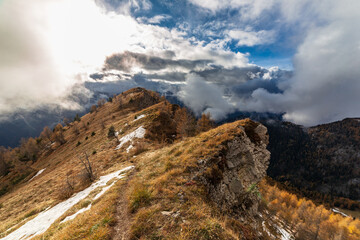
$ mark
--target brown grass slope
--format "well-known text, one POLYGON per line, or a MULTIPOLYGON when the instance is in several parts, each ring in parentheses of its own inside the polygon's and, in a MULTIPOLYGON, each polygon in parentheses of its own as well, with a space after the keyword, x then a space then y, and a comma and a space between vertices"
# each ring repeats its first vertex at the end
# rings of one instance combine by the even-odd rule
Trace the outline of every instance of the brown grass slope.
MULTIPOLYGON (((214 165, 203 171, 199 171, 199 160, 217 158, 227 150, 227 143, 245 132, 252 142, 260 141, 253 130, 258 124, 248 119, 224 125, 193 137, 185 137, 179 134, 179 121, 176 114, 179 107, 169 103, 155 93, 141 88, 135 88, 121 94, 90 113, 83 116, 79 122, 73 122, 63 128, 64 143, 51 139, 53 143, 43 144, 36 161, 19 162, 16 158, 10 172, 0 179, 0 184, 8 184, 15 178, 19 179, 0 199, 0 237, 7 235, 35 216, 41 211, 62 201, 73 193, 82 190, 90 184, 84 176, 84 168, 79 158, 84 158, 85 153, 89 156, 96 178, 129 165, 136 166, 130 177, 119 181, 105 194, 97 200, 84 199, 62 216, 43 234, 33 239, 270 239, 261 227, 262 218, 250 216, 244 209, 240 211, 220 209, 211 199, 207 188, 191 176, 195 172, 202 172, 202 178, 215 182, 221 179, 222 169, 214 165), (120 138, 132 132, 141 126, 146 129, 145 138, 133 140, 134 148, 127 152, 130 143, 124 144, 121 149, 115 150, 120 138), (77 216, 74 220, 63 223, 59 221, 92 203, 91 210, 77 216), (111 125, 119 136, 108 136, 111 125), (44 173, 29 181, 40 169, 45 169, 44 173), (73 189, 69 189, 68 182, 72 184, 73 189), (27 175, 22 174, 27 171, 31 172, 27 175), (140 115, 146 115, 139 120, 140 115)), ((13 149, 10 154, 17 154, 19 150, 13 149)), ((248 193, 255 195, 257 191, 248 193)))
MULTIPOLYGON (((152 118, 156 117, 157 113, 164 103, 156 93, 140 88, 136 88, 123 93, 101 107, 98 107, 96 112, 90 113, 82 117, 80 122, 73 122, 63 128, 64 137, 66 142, 62 145, 58 142, 50 143, 43 147, 36 162, 17 162, 13 170, 8 175, 1 178, 0 182, 7 185, 15 177, 21 176, 26 171, 32 172, 18 182, 13 188, 0 198, 0 234, 5 235, 6 230, 16 225, 11 231, 13 231, 39 212, 61 201, 67 197, 67 179, 74 184, 74 192, 80 191, 90 184, 84 177, 84 168, 79 158, 83 158, 86 152, 89 156, 97 177, 118 169, 126 165, 131 165, 132 153, 126 153, 123 149, 116 151, 115 147, 118 143, 116 137, 107 137, 109 127, 114 126, 119 133, 119 137, 131 132, 141 125, 149 125, 152 118), (135 121, 136 115, 146 114, 150 117, 135 121), (31 181, 28 181, 41 169, 46 170, 31 181)), ((160 147, 155 142, 150 144, 145 140, 146 147, 150 149, 160 147)))

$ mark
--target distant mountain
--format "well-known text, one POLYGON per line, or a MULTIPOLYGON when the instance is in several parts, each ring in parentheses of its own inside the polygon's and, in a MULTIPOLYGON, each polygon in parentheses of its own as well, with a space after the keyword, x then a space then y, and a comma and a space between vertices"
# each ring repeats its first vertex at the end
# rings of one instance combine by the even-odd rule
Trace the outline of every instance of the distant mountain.
POLYGON ((269 131, 270 141, 268 148, 271 153, 271 158, 268 170, 268 175, 282 182, 288 182, 297 187, 303 190, 315 191, 320 193, 345 197, 355 200, 360 199, 360 119, 354 118, 348 118, 341 121, 320 125, 313 127, 307 128, 287 122, 277 122, 265 123, 269 131))

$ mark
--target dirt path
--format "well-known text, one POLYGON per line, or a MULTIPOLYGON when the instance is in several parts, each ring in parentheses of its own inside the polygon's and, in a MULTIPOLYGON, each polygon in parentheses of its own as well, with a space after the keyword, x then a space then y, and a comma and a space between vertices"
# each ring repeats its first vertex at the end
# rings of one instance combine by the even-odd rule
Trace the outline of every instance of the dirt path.
POLYGON ((132 218, 131 219, 131 214, 128 207, 128 200, 126 196, 126 192, 128 188, 129 184, 129 180, 131 179, 131 174, 127 179, 125 184, 123 184, 119 190, 119 197, 117 201, 116 214, 116 223, 114 227, 113 226, 112 239, 115 240, 128 240, 129 238, 129 232, 131 224, 132 218))

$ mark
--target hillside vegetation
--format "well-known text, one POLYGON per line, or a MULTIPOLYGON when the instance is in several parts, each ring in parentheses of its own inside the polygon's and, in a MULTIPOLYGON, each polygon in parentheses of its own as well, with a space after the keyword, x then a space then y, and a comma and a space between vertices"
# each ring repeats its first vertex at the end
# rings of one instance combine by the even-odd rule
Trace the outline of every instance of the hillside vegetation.
MULTIPOLYGON (((299 219, 303 225, 310 224, 312 229, 322 229, 327 220, 315 222, 299 216, 289 218, 284 212, 298 211, 299 204, 290 203, 289 207, 286 198, 295 199, 293 195, 259 182, 265 177, 270 155, 266 148, 269 139, 265 126, 247 119, 215 127, 208 114, 197 120, 184 108, 171 104, 153 92, 140 88, 134 88, 92 107, 91 112, 81 117, 75 116, 74 121, 64 120, 64 126, 60 124, 53 129, 45 128, 40 137, 23 140, 18 148, 0 150, 0 236, 10 240, 32 220, 85 192, 90 191, 56 219, 47 230, 33 237, 35 239, 279 239, 285 235, 291 238, 299 236, 300 228, 293 223, 299 219), (121 177, 113 174, 125 168, 129 169, 121 177)), ((335 223, 331 227, 342 230, 341 239, 358 239, 359 226, 357 221, 350 221, 340 215, 330 215, 324 209, 324 215, 333 216, 335 223)), ((319 233, 315 239, 330 239, 319 233)), ((307 205, 317 209, 311 202, 307 201, 307 205)))

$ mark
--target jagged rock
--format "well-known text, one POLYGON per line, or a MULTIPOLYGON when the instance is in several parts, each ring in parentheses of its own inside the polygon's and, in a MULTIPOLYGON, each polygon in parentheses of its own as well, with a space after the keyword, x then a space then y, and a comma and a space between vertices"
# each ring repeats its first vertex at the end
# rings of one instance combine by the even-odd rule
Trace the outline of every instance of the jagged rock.
POLYGON ((194 180, 198 181, 206 186, 208 190, 210 199, 216 203, 223 211, 230 212, 245 212, 251 216, 257 215, 259 200, 257 194, 255 193, 256 189, 255 185, 266 175, 266 171, 269 163, 270 153, 266 148, 268 141, 267 129, 262 125, 249 120, 245 127, 239 126, 242 130, 239 135, 232 140, 227 142, 224 149, 220 155, 215 158, 209 159, 202 159, 197 163, 201 166, 199 172, 194 174, 194 180))

